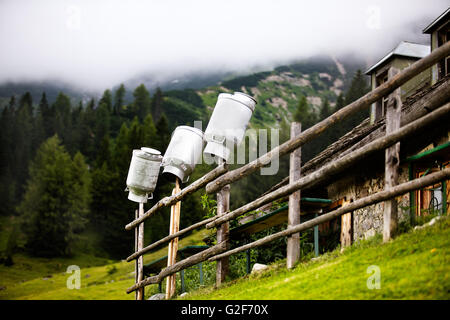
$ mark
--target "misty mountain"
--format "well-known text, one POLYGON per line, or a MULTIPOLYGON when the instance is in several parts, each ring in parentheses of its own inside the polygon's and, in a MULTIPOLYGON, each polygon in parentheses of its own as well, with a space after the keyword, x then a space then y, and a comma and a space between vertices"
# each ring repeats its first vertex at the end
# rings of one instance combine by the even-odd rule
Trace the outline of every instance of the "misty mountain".
MULTIPOLYGON (((126 88, 125 103, 129 105, 133 100, 133 91, 139 84, 143 83, 152 95, 158 87, 164 92, 164 98, 162 108, 172 126, 190 123, 199 119, 206 121, 215 104, 219 93, 224 92, 242 91, 253 96, 258 102, 257 107, 251 121, 251 125, 260 127, 271 126, 278 126, 281 120, 290 121, 291 117, 297 106, 299 97, 305 95, 311 108, 317 112, 323 100, 327 99, 333 108, 338 95, 346 90, 355 72, 359 68, 365 69, 365 63, 362 59, 351 56, 343 57, 338 59, 324 55, 291 62, 285 65, 281 65, 269 70, 238 76, 234 76, 229 72, 196 73, 167 77, 162 80, 158 80, 150 75, 143 75, 123 82, 126 88)), ((74 106, 82 101, 84 106, 91 97, 98 101, 103 92, 91 92, 75 88, 59 82, 41 82, 7 83, 0 85, 0 106, 6 105, 12 95, 18 97, 28 91, 32 96, 35 105, 40 100, 42 92, 46 92, 49 103, 53 103, 60 91, 71 97, 74 106)), ((117 89, 118 85, 111 90, 117 89)))
MULTIPOLYGON (((127 90, 125 96, 125 102, 130 103, 133 99, 133 89, 143 83, 152 95, 158 86, 163 91, 190 89, 198 89, 217 84, 222 80, 231 76, 231 72, 205 72, 203 73, 194 73, 179 75, 165 76, 164 79, 157 78, 151 75, 143 75, 132 78, 123 82, 127 90)), ((57 81, 51 81, 35 82, 28 81, 24 82, 7 82, 0 85, 0 107, 3 107, 9 100, 12 95, 19 97, 28 91, 32 95, 34 103, 40 100, 43 92, 45 92, 49 103, 54 103, 59 92, 63 92, 72 98, 74 103, 81 101, 85 103, 92 98, 98 100, 101 96, 103 92, 92 91, 76 88, 70 85, 67 85, 57 81)), ((117 84, 112 90, 116 90, 120 84, 117 84)))
POLYGON ((241 91, 254 97, 258 101, 250 125, 257 127, 278 127, 282 120, 288 122, 292 121, 292 116, 296 109, 301 96, 307 97, 309 107, 318 115, 321 104, 327 99, 332 109, 336 105, 337 96, 346 92, 357 69, 365 69, 365 64, 362 60, 351 57, 341 60, 328 56, 317 56, 307 59, 299 60, 287 65, 279 66, 270 71, 259 72, 222 81, 217 85, 197 90, 208 110, 212 110, 220 92, 226 92, 241 91))

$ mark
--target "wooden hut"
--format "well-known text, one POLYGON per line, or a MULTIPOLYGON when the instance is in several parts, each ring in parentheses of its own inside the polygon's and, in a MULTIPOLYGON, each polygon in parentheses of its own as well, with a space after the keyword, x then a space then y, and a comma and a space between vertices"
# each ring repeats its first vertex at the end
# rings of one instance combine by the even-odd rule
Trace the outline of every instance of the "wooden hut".
MULTIPOLYGON (((367 70, 366 74, 370 76, 372 90, 389 80, 388 70, 392 67, 402 70, 430 53, 430 46, 405 41, 401 41, 400 44, 367 70)), ((420 87, 429 84, 430 74, 430 69, 421 73, 400 87, 401 89, 401 97, 403 101, 420 87)), ((380 101, 372 104, 370 117, 372 123, 378 120, 386 114, 387 97, 383 97, 380 101)))
MULTIPOLYGON (((444 12, 431 23, 423 30, 423 33, 430 34, 431 51, 434 51, 445 43, 450 40, 450 8, 449 8, 444 12)), ((449 74, 450 68, 450 56, 448 56, 437 64, 432 67, 432 72, 431 81, 432 85, 445 76, 449 74)))

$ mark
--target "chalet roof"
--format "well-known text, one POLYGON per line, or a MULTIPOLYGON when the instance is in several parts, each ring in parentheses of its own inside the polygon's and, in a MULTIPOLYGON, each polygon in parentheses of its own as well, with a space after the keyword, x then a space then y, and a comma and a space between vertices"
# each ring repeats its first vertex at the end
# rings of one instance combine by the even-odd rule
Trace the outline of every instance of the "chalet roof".
MULTIPOLYGON (((370 125, 370 120, 368 117, 352 130, 333 143, 315 157, 306 163, 304 167, 302 167, 302 174, 307 174, 315 170, 321 166, 334 160, 357 149, 371 141, 385 134, 385 117, 370 125)), ((420 109, 426 109, 426 107, 415 104, 423 97, 433 95, 435 90, 445 83, 449 81, 450 76, 446 76, 431 87, 427 87, 427 83, 421 88, 417 90, 414 94, 407 98, 402 107, 402 118, 408 118, 408 114, 413 113, 420 109)))
POLYGON ((442 22, 443 23, 448 22, 448 21, 450 17, 450 7, 439 16, 423 30, 423 33, 429 34, 433 32, 434 31, 436 27, 440 26, 442 22))
POLYGON ((398 46, 391 51, 375 64, 366 71, 366 75, 370 74, 375 70, 393 57, 395 56, 399 56, 411 58, 420 59, 424 57, 430 53, 430 46, 414 43, 413 42, 401 41, 398 46))
MULTIPOLYGON (((312 159, 305 163, 301 169, 302 175, 308 175, 322 166, 332 162, 345 155, 384 135, 385 133, 385 117, 372 124, 370 122, 370 118, 367 118, 346 134, 330 145, 312 159)), ((450 80, 450 76, 448 75, 430 87, 425 83, 423 87, 419 89, 412 95, 407 98, 402 107, 402 118, 408 119, 415 114, 419 113, 424 109, 428 108, 421 103, 422 98, 428 97, 434 94, 442 86, 450 80)), ((285 177, 282 181, 270 188, 265 194, 275 190, 289 183, 289 177, 285 177)))

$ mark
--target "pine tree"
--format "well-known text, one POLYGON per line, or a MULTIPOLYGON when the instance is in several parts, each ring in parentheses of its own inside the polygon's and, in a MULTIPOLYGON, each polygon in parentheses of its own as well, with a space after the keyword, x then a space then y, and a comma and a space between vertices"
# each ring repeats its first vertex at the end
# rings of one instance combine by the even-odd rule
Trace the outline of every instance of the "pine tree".
POLYGON ((170 141, 171 132, 170 132, 167 118, 164 113, 163 113, 158 121, 156 125, 156 133, 157 131, 155 142, 155 146, 163 155, 170 141))
MULTIPOLYGON (((357 70, 353 78, 349 88, 345 95, 345 105, 348 105, 366 94, 369 90, 368 84, 366 79, 361 71, 362 70, 357 70)), ((339 129, 340 136, 342 136, 351 130, 356 126, 360 124, 365 118, 369 117, 370 113, 370 108, 360 111, 350 116, 346 119, 341 122, 338 127, 339 129)))
POLYGON ((127 199, 127 193, 124 192, 126 185, 126 179, 131 158, 133 146, 130 145, 130 141, 140 136, 140 125, 137 119, 132 124, 133 129, 127 127, 125 123, 122 126, 116 139, 111 158, 110 165, 104 161, 102 165, 93 172, 93 186, 92 191, 93 201, 91 207, 94 224, 101 235, 101 241, 103 249, 115 258, 122 258, 132 250, 134 234, 124 230, 125 225, 134 218, 133 212, 136 208, 136 204, 127 199))
POLYGON ((151 114, 148 114, 145 118, 142 124, 143 138, 142 142, 142 146, 148 146, 153 147, 151 146, 155 143, 156 135, 156 128, 154 122, 153 123, 153 118, 151 114))
POLYGON ((97 153, 96 162, 96 167, 99 168, 104 164, 111 166, 111 159, 110 140, 108 135, 105 135, 102 139, 97 153))
POLYGON ((62 145, 60 139, 55 135, 44 142, 37 151, 36 156, 30 166, 30 177, 28 181, 24 198, 18 209, 22 215, 24 231, 27 235, 27 247, 33 255, 50 257, 70 254, 70 246, 76 238, 76 233, 82 230, 86 222, 86 218, 90 197, 89 192, 90 176, 82 155, 78 153, 73 160, 62 145))
POLYGON ((122 83, 117 90, 115 92, 114 97, 114 101, 113 112, 115 115, 119 115, 121 110, 124 103, 125 95, 126 90, 124 85, 122 83))
POLYGON ((324 99, 321 106, 320 111, 320 120, 322 120, 328 117, 332 114, 329 102, 327 98, 324 98, 324 99))
POLYGON ((135 149, 139 149, 143 146, 144 140, 144 133, 142 129, 142 127, 137 117, 135 117, 130 125, 130 127, 128 133, 128 145, 132 150, 135 149))
POLYGON ((43 92, 38 108, 38 114, 41 116, 42 120, 43 129, 45 133, 45 138, 52 136, 55 132, 52 132, 52 122, 50 108, 45 92, 43 92))
POLYGON ((23 108, 25 109, 27 113, 31 116, 33 115, 33 103, 31 94, 28 91, 20 98, 19 103, 19 108, 17 109, 21 110, 23 108))
POLYGON ((156 121, 158 121, 163 111, 162 109, 163 99, 163 94, 160 88, 158 87, 155 92, 152 99, 151 104, 151 111, 153 118, 156 121))
POLYGON ((72 110, 70 98, 66 95, 60 92, 51 107, 51 111, 53 118, 53 131, 61 138, 63 142, 66 142, 69 137, 71 133, 71 112, 72 110))
POLYGON ((79 149, 82 154, 86 156, 89 161, 94 161, 96 152, 95 147, 95 133, 96 119, 95 100, 91 99, 84 110, 81 115, 80 124, 79 135, 80 133, 79 149))
POLYGON ((0 135, 0 201, 2 204, 0 207, 0 215, 10 215, 14 212, 16 188, 16 179, 14 175, 13 168, 15 161, 13 151, 15 142, 13 138, 14 126, 14 118, 15 120, 14 110, 15 98, 12 96, 9 105, 5 107, 2 111, 0 119, 1 134, 0 135))
MULTIPOLYGON (((331 129, 329 134, 330 136, 330 142, 329 144, 338 140, 342 135, 346 133, 343 128, 342 123, 339 123, 331 129)), ((345 100, 344 95, 345 94, 341 93, 340 94, 337 98, 336 102, 335 111, 337 111, 341 109, 345 106, 345 100)))
POLYGON ((144 84, 142 84, 137 87, 133 93, 134 99, 132 107, 133 111, 138 117, 142 121, 149 112, 150 112, 151 108, 151 100, 150 95, 144 84))
POLYGON ((315 123, 315 116, 313 112, 311 110, 307 102, 307 100, 305 96, 301 96, 298 106, 294 115, 294 121, 299 122, 302 124, 302 130, 304 131, 315 123))
POLYGON ((364 95, 369 91, 369 89, 366 78, 365 77, 360 69, 358 69, 355 74, 353 78, 350 86, 345 96, 345 104, 347 105, 355 101, 364 95))
POLYGON ((89 219, 89 208, 91 201, 91 175, 89 171, 83 155, 79 151, 73 157, 71 169, 72 187, 72 191, 69 196, 71 209, 70 211, 72 222, 70 225, 71 230, 69 234, 75 234, 79 233, 83 230, 89 219))
POLYGON ((335 110, 337 111, 344 107, 345 105, 345 103, 344 94, 341 92, 338 97, 337 97, 335 110))
POLYGON ((14 142, 10 151, 13 156, 13 160, 10 164, 14 178, 16 182, 16 189, 14 198, 15 202, 19 200, 24 188, 24 181, 26 181, 28 176, 28 166, 33 154, 32 144, 33 124, 33 120, 26 103, 22 108, 18 109, 13 122, 13 132, 14 142))
POLYGON ((99 101, 99 106, 103 104, 108 112, 108 113, 112 113, 112 104, 113 106, 112 99, 112 95, 110 90, 108 89, 106 90, 105 90, 102 97, 99 101))
POLYGON ((108 110, 108 106, 104 103, 100 103, 99 107, 95 110, 95 114, 94 137, 94 141, 95 151, 96 149, 97 151, 100 146, 102 139, 107 135, 109 135, 110 127, 110 114, 108 110))
POLYGON ((121 127, 118 135, 115 140, 115 144, 113 150, 112 158, 113 166, 117 171, 117 172, 121 173, 121 176, 125 176, 127 174, 128 166, 130 162, 132 149, 129 144, 128 138, 128 134, 129 130, 125 122, 121 127))

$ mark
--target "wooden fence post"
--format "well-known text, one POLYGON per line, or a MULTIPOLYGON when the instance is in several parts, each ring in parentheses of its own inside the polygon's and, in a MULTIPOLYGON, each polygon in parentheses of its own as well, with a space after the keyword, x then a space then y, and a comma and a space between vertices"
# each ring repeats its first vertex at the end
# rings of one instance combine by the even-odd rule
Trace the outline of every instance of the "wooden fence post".
MULTIPOLYGON (((217 216, 223 215, 229 211, 230 205, 230 185, 225 185, 217 194, 217 216)), ((216 266, 216 287, 219 287, 224 281, 229 269, 229 258, 225 256, 225 258, 218 260, 216 266)), ((229 229, 229 222, 225 222, 217 228, 217 243, 222 243, 220 242, 226 241, 226 245, 228 249, 229 229)), ((219 165, 223 164, 223 160, 219 159, 219 165)))
MULTIPOLYGON (((170 228, 169 233, 173 234, 179 231, 180 216, 181 206, 181 201, 180 201, 171 206, 171 211, 170 228)), ((176 259, 178 247, 178 238, 174 238, 169 244, 168 251, 168 257, 167 266, 169 267, 176 263, 176 259)), ((176 273, 167 277, 166 284, 166 300, 170 299, 175 293, 176 285, 176 273)), ((172 196, 180 192, 180 181, 178 177, 176 179, 175 187, 172 192, 172 196)))
MULTIPOLYGON (((398 142, 385 150, 385 190, 388 190, 398 184, 398 177, 400 157, 400 142, 398 142)), ((391 94, 387 104, 386 117, 386 136, 396 131, 400 128, 402 102, 401 101, 401 88, 399 87, 391 94)), ((398 222, 398 206, 396 198, 385 201, 384 205, 383 230, 383 240, 384 242, 388 241, 394 237, 397 230, 398 222)), ((391 67, 388 72, 389 73, 388 78, 391 78, 400 72, 398 69, 391 67)))
MULTIPOLYGON (((300 204, 301 192, 300 190, 293 193, 289 196, 288 221, 288 229, 297 225, 300 224, 300 204)), ((293 267, 300 257, 300 234, 296 233, 287 238, 287 257, 286 262, 289 269, 293 267)), ((300 178, 301 171, 301 148, 299 148, 290 153, 290 160, 289 183, 292 183, 300 178)), ((292 139, 301 133, 301 123, 293 122, 291 124, 290 135, 292 139)))
MULTIPOLYGON (((138 235, 137 240, 137 251, 141 250, 143 248, 144 240, 144 222, 140 223, 137 229, 138 230, 137 235, 138 235)), ((137 260, 137 267, 138 265, 137 272, 138 272, 137 277, 137 281, 139 282, 143 280, 143 256, 140 256, 137 260)), ((144 300, 144 288, 140 288, 137 292, 136 300, 144 300)), ((139 203, 139 211, 138 213, 140 218, 144 213, 144 205, 143 203, 139 203)))
MULTIPOLYGON (((315 257, 318 257, 319 255, 319 227, 318 225, 314 227, 314 247, 315 257)), ((322 214, 323 210, 321 208, 318 213, 317 211, 315 214, 315 218, 316 218, 320 215, 318 214, 322 214)))
MULTIPOLYGON (((135 262, 135 282, 136 284, 139 282, 138 279, 139 268, 138 259, 136 259, 135 262)), ((138 252, 138 234, 139 236, 138 228, 136 228, 134 229, 135 233, 135 252, 138 252)), ((139 210, 135 210, 135 219, 138 219, 139 217, 139 210)), ((135 293, 135 300, 139 300, 138 297, 139 290, 136 290, 135 293)))
MULTIPOLYGON (((341 245, 341 252, 345 249, 343 248, 350 246, 352 243, 352 232, 353 234, 352 225, 352 212, 348 212, 348 213, 342 215, 341 218, 341 233, 340 237, 341 245)), ((350 203, 350 200, 345 199, 342 204, 342 208, 350 203)))
MULTIPOLYGON (((230 185, 225 185, 222 189, 217 195, 217 215, 222 215, 229 211, 230 187, 230 185)), ((216 286, 220 286, 224 281, 229 269, 229 258, 227 257, 217 261, 216 272, 216 286)), ((217 243, 224 241, 228 242, 229 236, 229 222, 226 222, 217 228, 217 243)))

